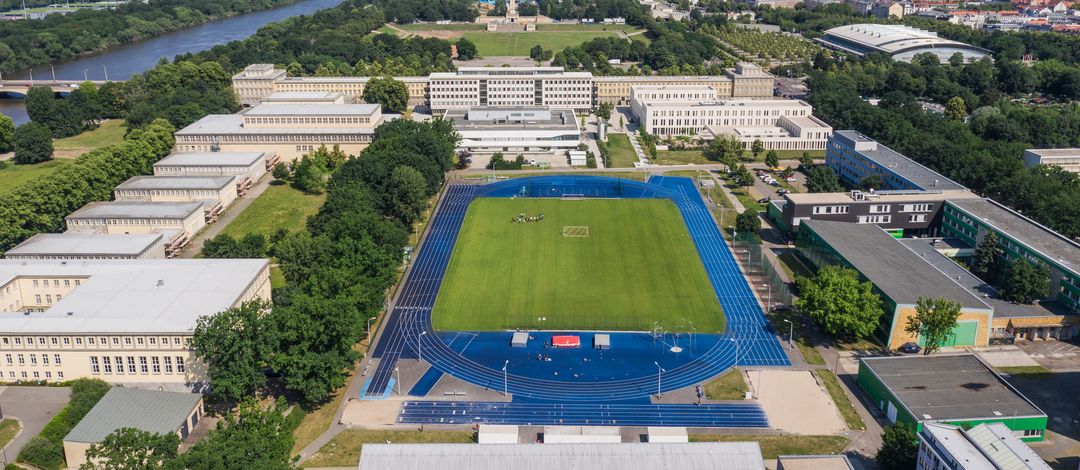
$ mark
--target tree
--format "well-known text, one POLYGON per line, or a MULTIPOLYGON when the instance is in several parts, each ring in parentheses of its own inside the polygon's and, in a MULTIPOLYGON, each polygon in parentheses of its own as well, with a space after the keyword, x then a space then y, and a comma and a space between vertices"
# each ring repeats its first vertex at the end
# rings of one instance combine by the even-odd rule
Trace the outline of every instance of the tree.
POLYGON ((706 157, 711 160, 720 162, 726 165, 731 169, 735 168, 745 151, 743 145, 739 139, 732 135, 720 135, 713 139, 706 148, 704 153, 706 157))
POLYGON ((613 103, 609 102, 605 102, 598 105, 596 112, 597 116, 601 118, 602 120, 607 121, 611 119, 612 114, 614 107, 613 103))
POLYGON ((272 170, 272 177, 278 180, 283 180, 287 179, 291 177, 291 171, 287 163, 281 162, 277 162, 274 166, 272 170))
MULTIPOLYGON (((206 437, 178 458, 175 467, 192 470, 238 470, 243 469, 280 470, 292 470, 294 461, 290 456, 294 440, 292 433, 293 428, 285 414, 288 407, 286 400, 279 398, 274 405, 264 410, 254 398, 246 397, 235 414, 228 413, 206 437)), ((294 408, 291 413, 301 412, 294 408)))
POLYGON ((764 143, 759 139, 755 139, 751 145, 751 152, 755 161, 760 154, 764 149, 764 143))
POLYGON ((1028 304, 1047 296, 1049 292, 1049 272, 1046 267, 1032 263, 1020 257, 1012 260, 1008 267, 1001 292, 1002 298, 1009 301, 1028 304))
POLYGON ((363 100, 368 103, 377 104, 381 105, 384 112, 395 113, 403 113, 408 106, 409 94, 407 86, 403 83, 390 77, 371 78, 364 87, 363 96, 363 100))
POLYGON ((912 429, 902 424, 894 424, 884 429, 882 437, 882 445, 875 457, 876 462, 881 470, 909 470, 916 467, 916 458, 918 454, 918 441, 912 429))
POLYGON ((733 179, 736 185, 742 187, 748 187, 753 185, 754 181, 754 176, 746 166, 742 164, 739 164, 734 171, 733 179))
POLYGON ((764 163, 769 168, 776 168, 780 166, 778 155, 775 150, 769 150, 766 155, 764 163))
POLYGON ((822 193, 843 191, 844 187, 840 182, 838 177, 833 169, 823 164, 816 164, 803 171, 806 173, 806 184, 808 192, 813 193, 822 193))
POLYGON ((881 175, 877 174, 871 174, 861 179, 859 183, 859 187, 864 190, 878 190, 884 185, 884 181, 881 175))
POLYGON ((9 117, 5 115, 0 115, 0 153, 4 153, 12 151, 14 147, 14 140, 15 126, 13 120, 9 117))
POLYGON ((757 211, 751 210, 746 210, 736 216, 735 230, 740 233, 757 235, 761 228, 761 222, 757 211))
POLYGON ((992 282, 998 278, 1000 267, 999 260, 1002 255, 1002 250, 998 244, 998 240, 995 232, 991 230, 986 232, 982 239, 978 243, 973 255, 971 269, 973 274, 985 281, 992 282))
POLYGON ((266 319, 270 304, 263 301, 248 301, 237 307, 215 314, 199 317, 192 339, 192 353, 207 366, 207 373, 213 385, 210 394, 221 399, 236 401, 248 395, 267 384, 263 369, 266 365, 266 359, 276 347, 271 334, 272 330, 266 319))
POLYGON ((530 58, 537 60, 541 60, 544 51, 541 45, 535 45, 530 50, 530 58))
POLYGON ((466 61, 478 58, 477 47, 473 42, 462 36, 457 42, 456 45, 458 57, 459 60, 466 61))
POLYGON ((916 314, 908 318, 905 328, 906 332, 922 339, 924 355, 929 355, 939 349, 952 333, 961 312, 961 304, 952 300, 941 298, 920 298, 916 302, 916 314))
POLYGON ((327 190, 327 179, 329 175, 329 170, 327 166, 327 160, 324 156, 316 154, 308 154, 301 157, 299 161, 294 164, 293 177, 292 185, 308 194, 321 194, 327 190))
POLYGON ((815 277, 801 277, 796 280, 800 297, 796 302, 796 307, 818 323, 830 334, 845 338, 860 338, 869 335, 878 325, 879 319, 883 313, 879 296, 872 291, 872 284, 868 282, 859 282, 857 271, 838 266, 826 266, 818 271, 815 277))
POLYGON ((19 164, 32 164, 51 160, 53 156, 53 145, 51 133, 45 125, 35 122, 29 122, 16 128, 14 132, 14 163, 19 164))
POLYGON ((947 101, 944 114, 948 119, 956 121, 963 121, 967 116, 966 106, 963 98, 956 96, 947 101))
POLYGON ((176 458, 180 441, 178 436, 174 433, 157 434, 132 428, 121 428, 106 436, 102 441, 92 444, 86 452, 87 461, 78 468, 82 470, 153 470, 165 468, 166 464, 176 458))
POLYGON ((804 151, 799 159, 800 166, 804 171, 814 165, 814 161, 812 157, 809 152, 804 151))
POLYGON ((421 215, 426 207, 428 190, 427 182, 423 175, 414 168, 402 165, 393 170, 389 187, 389 195, 391 202, 392 214, 400 220, 406 226, 411 226, 421 215))

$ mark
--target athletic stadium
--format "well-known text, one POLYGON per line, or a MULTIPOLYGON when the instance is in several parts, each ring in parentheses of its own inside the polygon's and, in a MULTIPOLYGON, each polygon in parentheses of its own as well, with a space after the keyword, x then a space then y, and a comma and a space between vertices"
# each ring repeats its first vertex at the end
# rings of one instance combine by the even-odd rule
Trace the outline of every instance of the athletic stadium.
POLYGON ((823 37, 814 40, 828 48, 856 55, 861 57, 873 53, 882 53, 897 61, 911 62, 916 55, 926 53, 934 54, 942 62, 947 62, 954 54, 959 53, 963 56, 965 62, 975 61, 990 56, 991 51, 964 43, 938 37, 937 33, 901 25, 867 24, 855 24, 833 28, 826 31, 823 37))

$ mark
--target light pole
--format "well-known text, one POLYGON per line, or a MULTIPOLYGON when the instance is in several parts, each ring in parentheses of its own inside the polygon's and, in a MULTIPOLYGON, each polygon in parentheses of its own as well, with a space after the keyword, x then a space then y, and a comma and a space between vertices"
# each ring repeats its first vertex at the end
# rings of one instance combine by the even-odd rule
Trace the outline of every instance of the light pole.
POLYGON ((32 74, 32 70, 33 69, 29 70, 28 71, 30 78, 30 83, 32 87, 34 83, 33 72, 32 74))
POLYGON ((422 361, 422 356, 421 337, 427 334, 427 331, 423 331, 418 335, 417 340, 417 345, 418 359, 421 363, 422 361))
POLYGON ((369 347, 371 343, 370 334, 370 325, 371 321, 378 317, 372 317, 367 320, 367 323, 365 331, 369 336, 369 347))
POLYGON ((107 67, 104 63, 102 66, 104 71, 104 77, 106 82, 110 81, 109 80, 108 78, 107 67))
POLYGON ((51 63, 50 65, 51 73, 53 82, 56 82, 55 69, 53 65, 51 63))
POLYGON ((666 370, 659 366, 658 362, 654 361, 654 365, 656 365, 658 369, 657 393, 657 398, 662 398, 661 391, 661 387, 662 373, 666 370))
POLYGON ((793 324, 794 323, 789 320, 785 319, 782 321, 789 323, 789 350, 793 348, 793 324))
POLYGON ((507 373, 508 361, 507 359, 504 363, 504 368, 503 366, 502 370, 504 373, 504 397, 509 395, 508 394, 508 377, 507 373))
POLYGON ((734 365, 737 370, 738 366, 739 350, 739 345, 735 338, 729 338, 729 340, 733 342, 735 345, 735 363, 734 365))
POLYGON ((84 69, 84 81, 89 81, 88 76, 88 69, 84 69))
POLYGON ((771 309, 771 284, 767 283, 763 283, 768 289, 767 303, 766 308, 766 312, 769 312, 771 309))
POLYGON ((394 367, 394 372, 397 378, 397 380, 395 384, 396 393, 400 396, 401 395, 400 390, 401 385, 400 372, 398 367, 394 367))

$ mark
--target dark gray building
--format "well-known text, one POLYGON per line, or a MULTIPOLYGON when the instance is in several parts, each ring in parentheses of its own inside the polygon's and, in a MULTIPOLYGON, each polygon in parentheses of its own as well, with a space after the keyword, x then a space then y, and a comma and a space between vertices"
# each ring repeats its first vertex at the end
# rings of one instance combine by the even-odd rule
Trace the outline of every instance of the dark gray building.
POLYGON ((915 236, 936 235, 941 223, 942 208, 946 199, 962 199, 978 197, 967 190, 952 189, 939 191, 880 191, 876 192, 852 191, 845 193, 790 193, 785 195, 783 200, 772 201, 769 208, 770 215, 786 231, 795 231, 803 220, 822 220, 877 225, 896 236, 915 236))

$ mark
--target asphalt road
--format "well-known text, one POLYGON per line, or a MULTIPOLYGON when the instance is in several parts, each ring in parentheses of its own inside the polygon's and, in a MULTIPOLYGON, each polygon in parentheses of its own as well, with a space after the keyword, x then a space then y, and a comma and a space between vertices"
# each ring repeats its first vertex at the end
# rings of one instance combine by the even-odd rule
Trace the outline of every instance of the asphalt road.
POLYGON ((49 420, 68 403, 70 396, 70 387, 13 386, 0 387, 0 404, 5 418, 18 418, 22 423, 23 428, 21 432, 4 451, 8 460, 3 463, 14 462, 19 451, 31 438, 39 434, 49 420))

